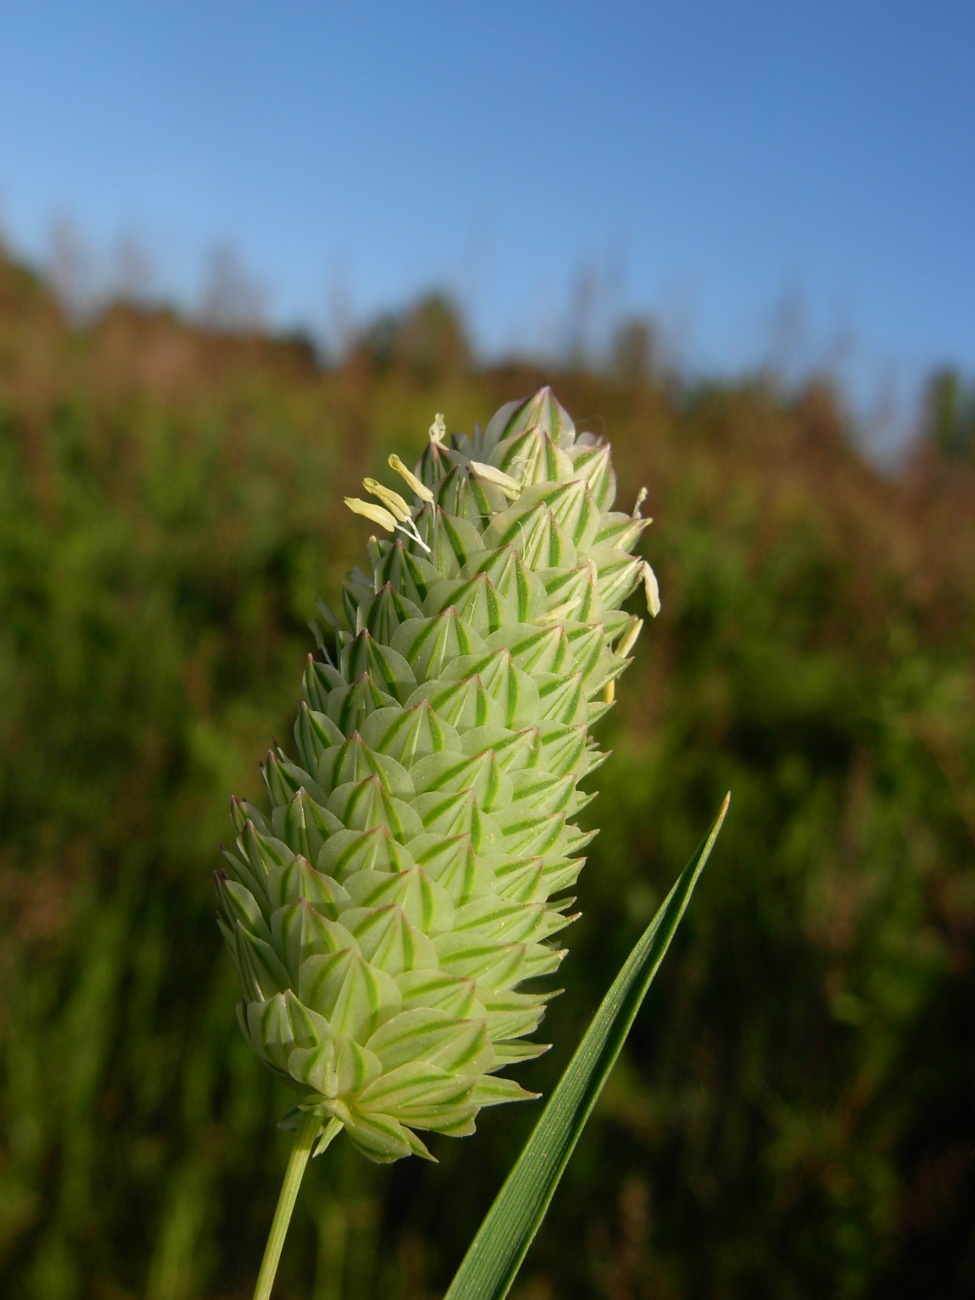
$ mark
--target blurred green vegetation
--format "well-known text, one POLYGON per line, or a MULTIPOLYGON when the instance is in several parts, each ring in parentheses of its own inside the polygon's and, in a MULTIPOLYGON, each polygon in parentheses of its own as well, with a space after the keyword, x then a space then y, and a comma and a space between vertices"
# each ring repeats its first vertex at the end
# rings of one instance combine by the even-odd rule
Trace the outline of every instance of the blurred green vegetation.
MULTIPOLYGON (((257 762, 273 737, 287 742, 316 594, 334 595, 366 532, 339 504, 393 450, 418 453, 435 410, 462 429, 550 379, 577 421, 611 436, 625 505, 646 482, 656 523, 644 548, 660 576, 664 613, 646 632, 603 734, 612 750, 591 816, 602 828, 579 886, 583 914, 546 1027, 555 1049, 521 1072, 525 1084, 548 1091, 628 949, 730 788, 733 809, 701 888, 522 1273, 519 1300, 971 1296, 975 1291, 975 669, 975 469, 968 396, 959 377, 933 380, 925 437, 896 476, 883 476, 857 453, 839 396, 823 382, 783 394, 770 381, 691 387, 656 372, 652 329, 630 321, 605 368, 542 375, 523 363, 479 371, 451 304, 434 296, 366 331, 339 365, 321 368, 306 340, 197 330, 170 313, 116 304, 83 327, 71 324, 32 274, 0 258, 0 1293, 18 1300, 244 1300, 253 1284, 290 1142, 274 1126, 290 1101, 247 1049, 234 1023, 235 980, 215 929, 212 881, 231 793, 258 798, 257 762)), ((373 1168, 340 1143, 309 1170, 281 1269, 281 1298, 418 1300, 441 1293, 534 1119, 529 1107, 485 1113, 476 1138, 433 1143, 441 1164, 373 1168)))

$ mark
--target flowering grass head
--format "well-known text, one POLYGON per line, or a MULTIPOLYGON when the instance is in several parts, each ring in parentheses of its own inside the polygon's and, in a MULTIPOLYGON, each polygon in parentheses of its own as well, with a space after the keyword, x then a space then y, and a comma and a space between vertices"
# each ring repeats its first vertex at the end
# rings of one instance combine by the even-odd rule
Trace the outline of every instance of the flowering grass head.
POLYGON ((429 1152, 417 1132, 472 1133, 479 1108, 532 1096, 502 1071, 546 1050, 532 1039, 551 993, 534 992, 534 981, 555 974, 565 953, 557 938, 573 918, 570 896, 588 839, 574 819, 590 797, 578 785, 603 760, 589 730, 612 703, 615 685, 643 624, 619 607, 641 585, 651 614, 660 606, 650 566, 632 552, 649 519, 613 509, 616 486, 607 443, 576 428, 548 388, 531 398, 502 407, 483 431, 449 436, 439 415, 415 471, 390 457, 402 491, 367 478, 368 499, 346 501, 384 532, 368 542, 369 564, 346 578, 340 615, 325 608, 319 658, 309 658, 295 730, 297 762, 275 749, 262 767, 271 807, 269 816, 235 800, 236 847, 218 881, 222 928, 242 982, 241 1027, 257 1053, 299 1090, 298 1110, 344 1130, 365 1155, 381 1162, 429 1152))

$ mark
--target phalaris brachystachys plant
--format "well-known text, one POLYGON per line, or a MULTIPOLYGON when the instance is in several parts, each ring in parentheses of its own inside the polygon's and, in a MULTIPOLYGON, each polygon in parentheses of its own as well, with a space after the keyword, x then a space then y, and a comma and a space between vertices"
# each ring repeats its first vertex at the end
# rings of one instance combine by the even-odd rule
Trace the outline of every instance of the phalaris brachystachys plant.
POLYGON ((576 428, 549 389, 502 408, 483 431, 449 436, 439 415, 415 472, 389 457, 411 499, 370 478, 364 483, 374 501, 347 499, 346 504, 389 534, 369 541, 369 569, 354 569, 344 584, 341 617, 322 606, 321 658, 309 657, 295 732, 298 762, 275 749, 262 767, 272 812, 233 802, 238 847, 218 881, 224 934, 243 984, 240 1027, 260 1057, 295 1085, 303 1160, 342 1130, 373 1161, 429 1154, 417 1131, 471 1134, 479 1108, 532 1096, 500 1071, 546 1050, 531 1039, 551 995, 518 990, 522 982, 555 973, 565 953, 553 939, 573 919, 569 897, 588 839, 573 820, 591 797, 577 787, 603 758, 588 730, 606 710, 642 624, 618 607, 641 584, 653 615, 660 606, 653 571, 631 552, 649 520, 640 516, 641 494, 632 513, 613 511, 616 484, 607 443, 576 428))

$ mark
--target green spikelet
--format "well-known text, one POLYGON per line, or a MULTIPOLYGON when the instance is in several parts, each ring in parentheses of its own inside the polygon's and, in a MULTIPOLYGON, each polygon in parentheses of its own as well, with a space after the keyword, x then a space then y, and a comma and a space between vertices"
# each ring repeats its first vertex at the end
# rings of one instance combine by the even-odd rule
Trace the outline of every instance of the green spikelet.
POLYGON ((447 438, 439 415, 415 474, 390 457, 415 500, 366 479, 378 503, 347 502, 394 536, 369 543, 371 570, 353 570, 343 588, 344 619, 326 610, 321 659, 308 659, 295 735, 299 763, 273 751, 262 769, 272 808, 269 818, 235 800, 236 849, 218 882, 223 931, 244 987, 239 1022, 254 1051, 301 1090, 300 1110, 340 1124, 363 1153, 380 1162, 428 1152, 415 1130, 470 1134, 479 1108, 532 1095, 497 1071, 545 1050, 529 1040, 551 995, 518 990, 521 983, 554 974, 565 952, 552 940, 573 918, 565 895, 580 871, 586 840, 574 820, 588 798, 577 785, 602 759, 587 730, 606 709, 642 624, 619 610, 620 603, 642 582, 652 614, 658 612, 657 588, 648 565, 630 553, 649 520, 611 510, 616 487, 607 444, 576 429, 548 388, 501 409, 483 432, 447 438))

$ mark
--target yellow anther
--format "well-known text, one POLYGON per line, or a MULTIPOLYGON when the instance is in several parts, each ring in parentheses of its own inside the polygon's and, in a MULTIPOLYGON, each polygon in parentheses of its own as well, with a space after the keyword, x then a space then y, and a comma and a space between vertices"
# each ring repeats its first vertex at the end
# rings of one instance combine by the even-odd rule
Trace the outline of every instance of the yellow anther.
POLYGON ((386 509, 382 507, 358 498, 345 497, 343 503, 355 514, 360 515, 379 525, 391 533, 395 531, 397 523, 396 518, 386 509))
POLYGON ((491 465, 471 460, 471 469, 480 477, 496 486, 510 499, 517 498, 521 493, 521 484, 509 475, 491 465))
POLYGON ((633 647, 643 627, 643 621, 635 617, 631 617, 615 650, 616 655, 621 658, 625 658, 633 647))
POLYGON ((433 492, 408 468, 396 454, 391 454, 387 462, 392 469, 402 477, 417 497, 431 505, 435 500, 433 492))
POLYGON ((661 606, 658 583, 655 575, 649 564, 644 561, 643 573, 644 587, 648 609, 652 616, 656 617, 660 610, 661 606))
POLYGON ((363 485, 367 491, 378 498, 399 523, 405 522, 412 517, 410 507, 403 497, 393 490, 386 487, 378 481, 372 478, 364 478, 363 485))

